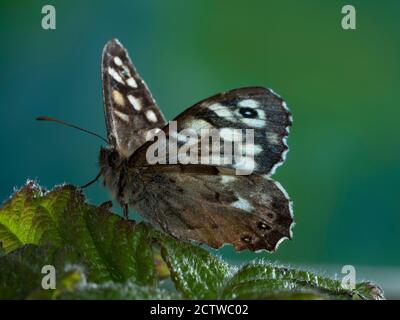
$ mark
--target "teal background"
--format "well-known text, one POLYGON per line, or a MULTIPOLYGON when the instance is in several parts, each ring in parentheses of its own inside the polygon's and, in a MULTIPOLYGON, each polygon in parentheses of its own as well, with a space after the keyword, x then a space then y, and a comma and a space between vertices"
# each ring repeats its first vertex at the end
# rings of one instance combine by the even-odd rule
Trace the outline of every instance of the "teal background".
MULTIPOLYGON (((212 1, 153 0, 149 1, 2 1, 0 5, 0 117, 1 173, 0 198, 5 199, 28 178, 38 179, 41 185, 49 187, 65 182, 80 185, 94 177, 98 172, 97 159, 101 141, 68 128, 33 121, 37 115, 54 116, 105 135, 100 76, 100 59, 103 46, 111 38, 118 37, 129 51, 137 68, 146 81, 169 120, 197 101, 220 91, 243 86, 260 85, 272 88, 285 98, 294 115, 294 125, 290 133, 288 159, 275 176, 288 191, 294 202, 296 224, 293 241, 285 241, 276 253, 235 253, 231 247, 225 247, 217 253, 228 259, 243 262, 256 257, 298 265, 329 265, 338 274, 342 265, 349 264, 367 271, 361 275, 385 282, 384 277, 388 270, 395 270, 387 284, 400 287, 400 256, 399 252, 400 228, 399 196, 400 160, 399 136, 400 60, 400 1, 350 1, 357 9, 357 30, 344 31, 341 27, 341 8, 349 1, 212 1), (41 7, 46 4, 55 5, 57 12, 57 30, 41 29, 41 7)), ((85 191, 92 203, 100 203, 110 199, 107 191, 98 183, 85 191)))

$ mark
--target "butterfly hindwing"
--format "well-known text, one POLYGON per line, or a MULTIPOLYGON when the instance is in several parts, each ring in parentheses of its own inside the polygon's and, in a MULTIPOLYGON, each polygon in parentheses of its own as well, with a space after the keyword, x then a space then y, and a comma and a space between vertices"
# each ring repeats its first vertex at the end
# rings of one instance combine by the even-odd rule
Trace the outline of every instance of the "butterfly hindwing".
POLYGON ((134 208, 153 224, 159 227, 168 233, 182 240, 193 240, 199 243, 207 244, 214 248, 218 248, 227 243, 232 244, 238 251, 246 249, 255 250, 265 249, 269 251, 274 251, 282 239, 291 238, 291 230, 293 222, 290 202, 285 192, 278 183, 269 178, 256 175, 246 176, 233 176, 200 174, 185 174, 170 172, 160 172, 156 174, 141 173, 139 191, 134 208))
MULTIPOLYGON (((177 136, 169 136, 169 125, 163 129, 169 140, 178 140, 178 145, 184 143, 185 137, 180 136, 181 131, 187 129, 193 129, 200 136, 202 129, 217 130, 221 141, 218 147, 218 153, 223 154, 224 140, 232 141, 238 130, 242 132, 243 143, 245 141, 245 129, 254 129, 254 140, 249 144, 244 144, 243 155, 239 160, 234 158, 231 163, 224 163, 220 158, 210 157, 209 164, 220 167, 224 173, 234 170, 250 171, 248 173, 267 174, 273 174, 275 170, 284 160, 288 149, 286 141, 292 121, 291 115, 286 106, 285 101, 271 90, 260 87, 247 87, 233 90, 215 95, 199 102, 175 118, 177 125, 177 136), (252 150, 246 154, 245 149, 252 150)), ((138 166, 147 166, 146 150, 153 142, 149 141, 132 160, 138 166)), ((177 163, 177 154, 166 149, 166 163, 177 163)), ((198 164, 204 164, 199 160, 198 164)), ((167 140, 166 146, 170 145, 167 140)))
POLYGON ((132 63, 125 49, 118 40, 115 39, 108 42, 103 50, 102 63, 102 73, 103 93, 106 123, 109 143, 117 150, 121 157, 127 158, 139 147, 145 142, 146 135, 149 130, 153 128, 162 128, 165 124, 165 119, 146 85, 137 72, 132 63))

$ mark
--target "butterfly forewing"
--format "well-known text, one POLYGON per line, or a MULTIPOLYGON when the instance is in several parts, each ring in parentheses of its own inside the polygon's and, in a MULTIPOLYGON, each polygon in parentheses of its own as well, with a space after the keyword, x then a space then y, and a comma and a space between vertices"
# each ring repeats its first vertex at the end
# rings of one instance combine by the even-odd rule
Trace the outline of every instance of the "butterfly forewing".
POLYGON ((117 150, 121 157, 127 158, 139 147, 146 141, 146 136, 149 129, 156 128, 162 128, 165 124, 165 119, 146 85, 137 72, 132 63, 125 49, 118 40, 115 39, 108 42, 103 50, 102 63, 102 71, 103 93, 106 122, 109 144, 117 150))

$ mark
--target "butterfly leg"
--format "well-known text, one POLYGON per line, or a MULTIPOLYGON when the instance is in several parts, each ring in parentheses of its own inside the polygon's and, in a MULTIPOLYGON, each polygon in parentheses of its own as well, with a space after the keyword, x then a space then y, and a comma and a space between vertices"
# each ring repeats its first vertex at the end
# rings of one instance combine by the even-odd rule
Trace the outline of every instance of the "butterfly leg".
POLYGON ((129 213, 129 209, 128 204, 124 203, 122 205, 124 217, 126 219, 128 219, 129 213))

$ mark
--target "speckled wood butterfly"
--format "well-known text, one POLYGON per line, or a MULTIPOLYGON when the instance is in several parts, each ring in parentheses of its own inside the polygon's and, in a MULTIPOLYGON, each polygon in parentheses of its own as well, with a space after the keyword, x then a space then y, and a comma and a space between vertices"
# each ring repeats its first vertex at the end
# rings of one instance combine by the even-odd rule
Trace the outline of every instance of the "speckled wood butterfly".
POLYGON ((190 240, 217 248, 225 244, 232 244, 237 251, 248 249, 253 251, 262 249, 273 251, 283 239, 292 238, 293 216, 291 202, 286 192, 280 184, 270 178, 276 168, 284 162, 288 149, 286 141, 292 121, 291 115, 282 98, 269 89, 261 87, 251 87, 236 89, 215 95, 197 103, 176 117, 173 122, 167 123, 148 88, 135 69, 126 51, 119 41, 115 39, 108 42, 104 48, 102 60, 102 76, 105 118, 107 130, 107 140, 92 132, 53 118, 41 117, 36 119, 53 121, 70 126, 102 138, 109 146, 100 149, 100 174, 85 187, 103 177, 105 186, 110 190, 123 209, 125 218, 128 218, 128 208, 132 207, 154 226, 179 239, 190 240), (178 161, 181 155, 171 152, 170 145, 180 146, 180 150, 188 144, 185 135, 171 130, 174 125, 179 132, 189 131, 202 134, 204 130, 217 132, 222 144, 201 135, 202 144, 190 146, 190 155, 193 150, 203 160, 204 145, 212 152, 208 162, 178 161), (244 144, 239 144, 240 157, 227 160, 222 157, 226 146, 236 141, 238 130, 251 131, 251 139, 244 144), (156 143, 152 140, 164 138, 164 162, 150 162, 148 155, 156 143))
POLYGON ((146 152, 153 142, 146 140, 146 132, 159 127, 170 140, 167 123, 148 88, 135 69, 125 49, 118 40, 111 40, 104 48, 102 62, 102 74, 105 115, 109 146, 101 149, 100 156, 101 173, 104 182, 124 209, 126 215, 130 206, 153 225, 179 239, 190 240, 217 248, 227 243, 233 245, 236 250, 249 249, 253 251, 261 249, 273 251, 282 240, 292 236, 293 218, 291 204, 287 194, 280 184, 270 178, 277 167, 283 163, 288 149, 286 140, 292 121, 291 115, 283 99, 271 90, 261 87, 251 87, 236 89, 215 95, 197 103, 175 118, 178 129, 193 128, 197 130, 204 128, 218 129, 223 139, 231 128, 254 129, 253 159, 246 159, 252 162, 253 172, 249 175, 235 175, 235 169, 241 166, 248 166, 248 162, 213 165, 193 164, 147 164, 146 152))

